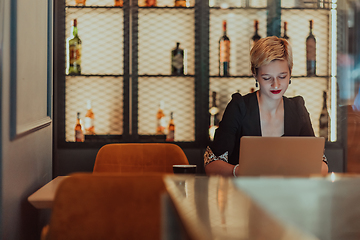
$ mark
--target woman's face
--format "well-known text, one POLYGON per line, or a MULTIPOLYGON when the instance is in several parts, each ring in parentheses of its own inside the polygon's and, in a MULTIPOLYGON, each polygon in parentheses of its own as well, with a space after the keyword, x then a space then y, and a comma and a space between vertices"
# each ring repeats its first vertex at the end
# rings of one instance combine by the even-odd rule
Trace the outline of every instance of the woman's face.
POLYGON ((280 60, 274 60, 268 64, 260 67, 258 70, 257 76, 255 76, 259 83, 259 90, 261 94, 267 96, 272 99, 281 99, 288 87, 290 78, 290 73, 289 68, 286 61, 280 60))

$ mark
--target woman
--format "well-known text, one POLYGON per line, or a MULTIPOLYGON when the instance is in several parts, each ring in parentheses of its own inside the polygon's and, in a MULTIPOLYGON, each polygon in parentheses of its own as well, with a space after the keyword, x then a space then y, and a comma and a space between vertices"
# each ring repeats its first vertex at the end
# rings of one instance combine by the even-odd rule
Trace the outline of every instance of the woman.
MULTIPOLYGON (((251 58, 251 70, 256 82, 256 87, 259 86, 259 90, 241 97, 239 93, 232 94, 232 99, 226 107, 223 117, 215 134, 214 140, 211 145, 207 147, 204 157, 205 170, 207 174, 219 174, 225 176, 237 176, 238 170, 238 166, 240 138, 243 136, 314 136, 314 133, 308 112, 305 106, 303 98, 299 96, 292 98, 288 98, 283 96, 291 82, 291 73, 293 65, 292 51, 288 42, 284 39, 273 36, 259 39, 250 52, 251 58)), ((326 158, 324 156, 322 166, 322 173, 327 173, 328 170, 326 158)))

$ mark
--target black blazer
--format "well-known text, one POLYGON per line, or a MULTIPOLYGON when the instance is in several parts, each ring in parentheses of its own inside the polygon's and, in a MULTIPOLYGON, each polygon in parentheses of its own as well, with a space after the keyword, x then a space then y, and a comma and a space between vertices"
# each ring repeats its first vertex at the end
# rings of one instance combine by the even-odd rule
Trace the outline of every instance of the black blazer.
MULTIPOLYGON (((240 138, 243 136, 261 136, 261 129, 259 107, 255 91, 244 96, 238 93, 232 94, 232 100, 228 103, 218 128, 215 133, 214 140, 210 146, 213 153, 218 157, 228 151, 229 163, 234 164, 238 163, 239 156, 240 138)), ((300 96, 292 98, 283 97, 284 105, 284 136, 314 136, 314 132, 310 120, 309 114, 304 104, 304 99, 300 96)))

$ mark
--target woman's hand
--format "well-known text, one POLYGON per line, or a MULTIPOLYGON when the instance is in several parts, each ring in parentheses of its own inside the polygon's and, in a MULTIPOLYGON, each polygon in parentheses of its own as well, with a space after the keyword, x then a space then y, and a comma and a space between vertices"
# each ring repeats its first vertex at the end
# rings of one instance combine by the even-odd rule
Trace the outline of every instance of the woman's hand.
POLYGON ((328 165, 324 162, 322 162, 321 173, 321 174, 326 175, 328 172, 328 165))
MULTIPOLYGON (((236 165, 233 165, 221 160, 214 160, 216 161, 211 162, 205 166, 205 171, 207 175, 216 175, 229 176, 233 176, 233 170, 235 166, 236 165)), ((237 166, 236 173, 237 173, 238 168, 237 166)))

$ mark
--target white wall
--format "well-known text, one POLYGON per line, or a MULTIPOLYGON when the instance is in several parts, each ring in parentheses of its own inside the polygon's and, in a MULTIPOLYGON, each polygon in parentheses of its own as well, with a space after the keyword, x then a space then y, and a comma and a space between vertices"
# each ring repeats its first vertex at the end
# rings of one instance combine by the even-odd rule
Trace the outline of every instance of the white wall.
POLYGON ((39 239, 40 228, 48 221, 49 211, 37 210, 26 200, 28 196, 52 179, 52 148, 51 91, 49 96, 48 91, 51 87, 52 78, 48 70, 48 11, 52 4, 52 0, 0 0, 0 38, 4 37, 2 43, 0 39, 0 70, 0 106, 1 115, 0 120, 0 165, 1 227, 0 238, 6 240, 19 239, 39 239))

